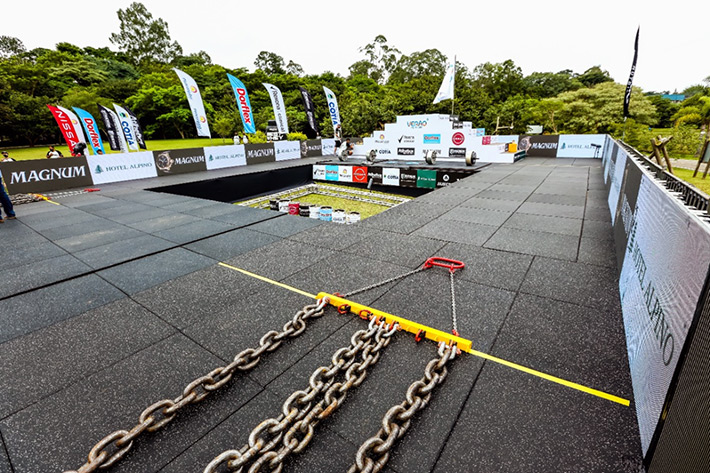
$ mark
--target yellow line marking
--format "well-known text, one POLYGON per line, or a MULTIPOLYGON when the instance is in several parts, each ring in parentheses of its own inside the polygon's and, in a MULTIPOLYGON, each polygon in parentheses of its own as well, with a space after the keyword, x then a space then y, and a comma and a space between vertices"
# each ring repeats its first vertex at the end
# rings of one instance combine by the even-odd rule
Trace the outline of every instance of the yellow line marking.
POLYGON ((514 363, 470 348, 466 352, 475 356, 489 360, 532 375, 561 385, 614 402, 629 407, 630 401, 620 397, 601 391, 576 383, 556 377, 552 375, 545 373, 514 363))
POLYGON ((456 342, 464 341, 457 346, 462 350, 467 353, 517 370, 563 386, 583 392, 600 398, 626 406, 630 406, 630 401, 623 398, 542 372, 472 349, 470 341, 418 324, 384 312, 324 293, 321 293, 317 296, 285 284, 233 266, 219 261, 218 265, 222 266, 285 289, 302 295, 306 297, 316 299, 324 294, 333 300, 339 299, 351 306, 351 310, 357 314, 363 309, 369 310, 377 315, 382 315, 398 322, 402 325, 402 322, 419 327, 427 331, 427 338, 432 338, 440 333, 445 335, 447 339, 457 339, 456 342))
POLYGON ((236 271, 271 284, 302 295, 309 298, 316 299, 315 295, 301 290, 288 285, 265 277, 230 265, 222 262, 217 263, 222 266, 236 271))

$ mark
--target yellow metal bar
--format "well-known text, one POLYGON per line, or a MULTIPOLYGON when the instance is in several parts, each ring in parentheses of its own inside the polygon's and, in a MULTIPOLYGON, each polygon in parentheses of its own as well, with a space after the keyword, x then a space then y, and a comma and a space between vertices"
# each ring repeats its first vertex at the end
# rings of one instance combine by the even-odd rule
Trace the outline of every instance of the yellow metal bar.
POLYGON ((282 288, 299 294, 311 298, 316 299, 316 296, 312 294, 293 287, 288 285, 265 277, 230 265, 222 262, 217 263, 222 266, 260 280, 282 288))
POLYGON ((461 349, 475 356, 500 364, 555 383, 608 400, 629 407, 630 401, 620 397, 563 379, 505 360, 488 354, 471 349, 465 350, 461 349))
POLYGON ((421 330, 425 332, 425 337, 436 342, 444 342, 448 344, 456 343, 458 348, 467 352, 472 349, 472 342, 452 334, 435 329, 394 315, 354 302, 338 296, 321 292, 316 297, 320 299, 327 296, 331 305, 338 307, 345 305, 350 306, 350 312, 354 313, 359 315, 362 311, 367 311, 376 316, 384 317, 388 323, 397 322, 403 330, 416 334, 421 330))

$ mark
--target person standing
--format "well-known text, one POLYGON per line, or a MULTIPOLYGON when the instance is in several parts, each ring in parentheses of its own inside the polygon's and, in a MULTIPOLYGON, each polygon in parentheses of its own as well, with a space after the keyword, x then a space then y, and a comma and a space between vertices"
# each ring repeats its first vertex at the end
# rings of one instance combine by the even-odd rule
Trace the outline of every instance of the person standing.
POLYGON ((50 159, 53 158, 59 158, 63 157, 63 155, 60 151, 56 150, 55 151, 55 146, 51 145, 49 146, 49 150, 47 153, 46 158, 50 159))
MULTIPOLYGON (((9 196, 5 190, 4 182, 0 182, 0 202, 5 212, 7 220, 12 220, 16 218, 12 203, 9 196)), ((0 211, 0 223, 4 223, 5 220, 2 218, 2 214, 0 211)))
POLYGON ((240 138, 237 132, 235 132, 233 139, 233 144, 235 145, 239 145, 240 143, 240 138))
POLYGON ((17 161, 9 156, 9 154, 7 151, 3 151, 2 154, 2 160, 0 160, 0 162, 12 162, 17 161))
POLYGON ((336 150, 340 148, 342 141, 342 130, 340 124, 338 124, 335 129, 334 131, 335 147, 336 150))
POLYGON ((242 139, 244 144, 248 144, 249 142, 249 140, 246 134, 244 134, 243 139, 242 139))

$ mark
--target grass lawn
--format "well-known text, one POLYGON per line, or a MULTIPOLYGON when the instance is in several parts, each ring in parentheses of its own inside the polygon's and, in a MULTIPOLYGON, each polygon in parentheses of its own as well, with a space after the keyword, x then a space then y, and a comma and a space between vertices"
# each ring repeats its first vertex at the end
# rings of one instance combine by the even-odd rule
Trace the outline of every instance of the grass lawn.
MULTIPOLYGON (((194 139, 147 140, 146 141, 147 150, 159 150, 180 149, 197 147, 214 146, 233 144, 232 139, 212 138, 196 138, 194 139)), ((48 150, 48 146, 43 145, 32 148, 7 148, 2 150, 8 151, 9 155, 16 160, 44 159, 48 150)), ((66 145, 54 147, 58 150, 66 157, 71 155, 66 145)), ((107 154, 119 153, 116 151, 111 151, 107 142, 103 142, 107 154)))
POLYGON ((694 171, 678 168, 679 167, 674 168, 673 173, 679 178, 691 184, 706 194, 710 195, 710 172, 705 179, 702 179, 702 172, 706 166, 703 165, 694 179, 692 176, 694 171))

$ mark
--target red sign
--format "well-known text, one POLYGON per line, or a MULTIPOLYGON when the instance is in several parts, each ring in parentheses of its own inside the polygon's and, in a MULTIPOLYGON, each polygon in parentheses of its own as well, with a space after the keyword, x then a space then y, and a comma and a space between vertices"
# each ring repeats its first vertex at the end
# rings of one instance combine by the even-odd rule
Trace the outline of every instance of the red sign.
POLYGON ((463 144, 465 140, 465 135, 461 132, 455 132, 452 137, 452 141, 454 145, 459 146, 463 144))
POLYGON ((368 174, 367 167, 363 166, 353 166, 353 182, 364 183, 368 183, 368 174))
POLYGON ((487 135, 482 137, 482 144, 485 145, 490 145, 491 143, 491 136, 489 135, 487 135))
POLYGON ((79 142, 79 138, 71 119, 64 111, 56 107, 49 105, 47 105, 54 117, 58 125, 69 148, 70 152, 73 152, 74 146, 79 142))

